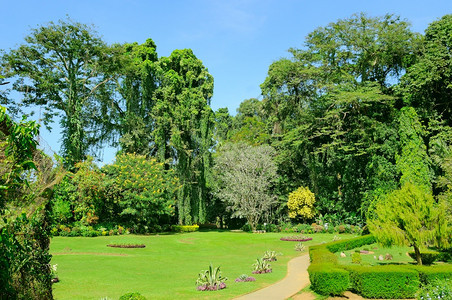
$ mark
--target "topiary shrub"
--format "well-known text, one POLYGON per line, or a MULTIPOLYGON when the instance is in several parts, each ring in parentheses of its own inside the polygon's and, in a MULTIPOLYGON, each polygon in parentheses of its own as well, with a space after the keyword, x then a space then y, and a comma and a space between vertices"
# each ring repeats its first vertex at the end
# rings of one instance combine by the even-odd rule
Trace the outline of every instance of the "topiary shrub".
POLYGON ((361 264, 362 260, 361 255, 359 252, 354 252, 351 257, 352 261, 352 263, 357 264, 361 264))
POLYGON ((309 277, 311 284, 312 289, 316 292, 323 295, 340 295, 348 289, 350 282, 349 274, 346 270, 339 268, 334 264, 311 264, 308 269, 309 277))
POLYGON ((388 266, 349 266, 345 267, 350 273, 351 288, 365 298, 380 298, 391 299, 414 298, 415 294, 419 287, 419 276, 416 271, 405 266, 393 265, 388 266))
POLYGON ((141 294, 136 292, 131 292, 133 293, 128 293, 123 295, 118 299, 120 300, 146 300, 146 297, 142 296, 141 294))

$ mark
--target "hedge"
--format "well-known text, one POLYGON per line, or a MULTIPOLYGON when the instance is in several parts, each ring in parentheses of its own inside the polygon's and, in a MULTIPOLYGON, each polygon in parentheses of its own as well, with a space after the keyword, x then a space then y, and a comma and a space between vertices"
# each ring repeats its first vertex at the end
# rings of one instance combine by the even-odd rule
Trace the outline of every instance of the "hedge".
POLYGON ((341 294, 349 288, 366 298, 390 298, 394 299, 407 298, 414 298, 417 291, 421 283, 425 285, 431 283, 436 279, 447 279, 452 280, 452 265, 421 266, 405 265, 365 266, 347 266, 339 265, 337 257, 334 252, 344 251, 370 244, 375 243, 376 239, 372 235, 368 235, 348 240, 337 241, 321 245, 311 246, 309 252, 311 263, 308 270, 313 290, 322 295, 336 295, 341 294))
POLYGON ((430 284, 431 283, 436 279, 443 280, 447 279, 452 280, 452 265, 448 265, 444 264, 445 265, 426 266, 422 266, 414 265, 410 267, 419 273, 420 282, 424 285, 430 284))
POLYGON ((335 264, 311 264, 308 269, 309 277, 311 284, 312 289, 318 293, 324 295, 340 295, 349 288, 350 282, 349 273, 345 270, 340 268, 335 264))
POLYGON ((312 246, 309 249, 311 264, 308 269, 311 283, 313 290, 322 295, 339 295, 346 291, 349 288, 350 282, 348 271, 339 266, 337 262, 337 256, 331 252, 346 250, 365 245, 374 243, 375 239, 371 236, 366 236, 358 237, 350 240, 338 241, 322 245, 312 246))
POLYGON ((171 226, 172 230, 176 232, 191 232, 198 231, 199 229, 199 225, 175 225, 171 226))
POLYGON ((341 251, 351 250, 352 249, 366 245, 369 245, 375 243, 376 241, 375 237, 371 235, 364 235, 366 236, 362 236, 352 239, 335 241, 327 244, 325 244, 327 249, 331 252, 334 253, 341 251))
MULTIPOLYGON (((421 258, 423 266, 424 265, 430 265, 434 262, 439 259, 441 254, 439 252, 433 251, 426 251, 421 253, 421 258)), ((412 259, 416 260, 416 256, 414 251, 410 251, 412 252, 408 252, 408 254, 412 259)))
POLYGON ((349 271, 351 284, 353 290, 365 298, 380 298, 391 299, 414 298, 416 293, 419 288, 419 275, 416 271, 405 266, 393 265, 387 266, 350 266, 344 267, 349 271))

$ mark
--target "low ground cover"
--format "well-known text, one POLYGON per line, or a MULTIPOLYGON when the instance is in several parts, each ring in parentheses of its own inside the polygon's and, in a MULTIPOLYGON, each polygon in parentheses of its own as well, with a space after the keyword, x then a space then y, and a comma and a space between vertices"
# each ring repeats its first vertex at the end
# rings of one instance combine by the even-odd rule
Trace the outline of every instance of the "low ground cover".
MULTIPOLYGON (((138 235, 104 236, 91 238, 81 237, 54 237, 51 242, 52 264, 58 264, 58 276, 61 281, 53 286, 55 299, 118 299, 121 295, 131 292, 138 292, 149 299, 204 299, 229 299, 269 285, 285 277, 287 270, 287 261, 301 253, 294 250, 294 243, 279 241, 284 233, 251 234, 251 233, 223 231, 202 232, 144 236, 138 235), (227 288, 212 292, 201 292, 196 290, 196 279, 199 271, 212 264, 221 267, 222 274, 230 279, 227 283, 227 288), (272 273, 254 275, 256 281, 245 284, 233 280, 243 274, 253 272, 252 264, 268 250, 283 254, 278 256, 278 260, 272 262, 272 273), (130 249, 105 247, 109 244, 145 244, 146 248, 130 249)), ((315 234, 312 241, 302 242, 306 246, 332 241, 334 234, 315 234)), ((345 239, 354 235, 344 235, 345 239)))

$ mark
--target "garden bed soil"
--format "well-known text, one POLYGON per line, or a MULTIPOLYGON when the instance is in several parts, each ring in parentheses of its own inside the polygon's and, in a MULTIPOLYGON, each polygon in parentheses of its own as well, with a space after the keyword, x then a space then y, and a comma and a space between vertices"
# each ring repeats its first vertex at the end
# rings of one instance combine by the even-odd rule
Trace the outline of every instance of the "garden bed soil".
POLYGON ((122 248, 145 248, 145 245, 143 244, 108 244, 107 247, 122 248))

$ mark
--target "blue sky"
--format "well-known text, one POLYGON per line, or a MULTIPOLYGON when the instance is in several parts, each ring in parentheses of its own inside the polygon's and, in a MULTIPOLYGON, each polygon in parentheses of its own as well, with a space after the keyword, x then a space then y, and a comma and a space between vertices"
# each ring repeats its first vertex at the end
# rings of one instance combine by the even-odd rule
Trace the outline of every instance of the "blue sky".
MULTIPOLYGON (((241 101, 261 95, 259 85, 264 81, 269 66, 272 62, 288 55, 287 50, 291 47, 302 48, 305 36, 316 28, 360 12, 366 12, 370 16, 379 16, 389 13, 398 15, 411 22, 413 31, 422 33, 429 24, 444 15, 452 12, 452 0, 377 1, 319 0, 315 1, 295 0, 180 0, 173 1, 115 0, 82 0, 48 1, 44 0, 12 1, 0 0, 0 49, 7 50, 15 47, 23 42, 25 36, 38 25, 68 17, 78 22, 92 24, 107 43, 142 42, 151 37, 156 43, 159 56, 168 56, 175 49, 191 48, 213 76, 215 81, 214 95, 212 99, 212 108, 228 107, 231 114, 235 112, 241 101)), ((43 131, 42 135, 54 151, 59 151, 59 134, 56 126, 54 132, 50 133, 43 131)), ((110 149, 104 154, 104 161, 109 162, 113 159, 114 151, 110 149)))

